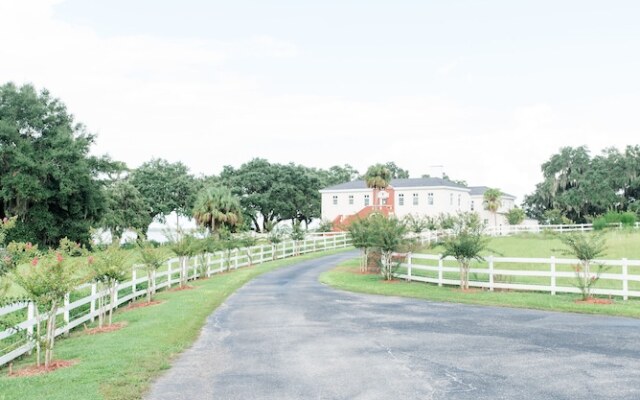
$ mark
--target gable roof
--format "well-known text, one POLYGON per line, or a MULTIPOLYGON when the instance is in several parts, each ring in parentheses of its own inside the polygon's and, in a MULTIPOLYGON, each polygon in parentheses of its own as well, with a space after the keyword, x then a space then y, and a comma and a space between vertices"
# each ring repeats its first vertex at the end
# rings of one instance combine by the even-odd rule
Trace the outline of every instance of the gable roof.
MULTIPOLYGON (((486 186, 471 186, 469 187, 470 191, 470 195, 473 196, 478 196, 478 195, 482 196, 490 188, 486 186)), ((505 197, 509 197, 515 199, 515 196, 502 192, 502 196, 505 197)))
MULTIPOLYGON (((413 187, 448 187, 466 189, 468 187, 445 179, 429 177, 427 178, 391 179, 390 186, 394 188, 413 187)), ((364 180, 357 180, 355 181, 347 182, 325 188, 321 191, 347 190, 362 189, 368 189, 364 180)))

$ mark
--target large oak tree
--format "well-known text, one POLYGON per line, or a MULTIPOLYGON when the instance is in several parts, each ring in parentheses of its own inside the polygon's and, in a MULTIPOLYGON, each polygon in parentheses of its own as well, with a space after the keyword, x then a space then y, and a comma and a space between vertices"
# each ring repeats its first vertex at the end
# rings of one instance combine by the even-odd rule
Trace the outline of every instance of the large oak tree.
POLYGON ((88 242, 90 227, 101 218, 105 202, 100 176, 122 167, 119 163, 112 162, 106 157, 91 156, 89 152, 95 138, 82 125, 77 123, 61 101, 53 97, 45 90, 38 92, 31 84, 18 87, 11 83, 0 86, 0 217, 17 216, 16 228, 10 232, 10 239, 38 242, 44 245, 55 245, 65 236, 74 241, 88 242))

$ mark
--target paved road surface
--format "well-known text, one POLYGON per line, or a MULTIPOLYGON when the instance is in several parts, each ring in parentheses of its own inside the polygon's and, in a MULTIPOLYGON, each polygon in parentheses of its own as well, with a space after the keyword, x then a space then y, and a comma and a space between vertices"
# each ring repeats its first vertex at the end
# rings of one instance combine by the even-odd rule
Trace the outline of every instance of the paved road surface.
POLYGON ((319 273, 356 253, 347 253, 304 262, 260 276, 239 290, 211 315, 197 342, 177 359, 170 370, 153 385, 149 399, 428 399, 640 399, 640 320, 439 303, 406 299, 353 294, 334 290, 317 282, 319 273))

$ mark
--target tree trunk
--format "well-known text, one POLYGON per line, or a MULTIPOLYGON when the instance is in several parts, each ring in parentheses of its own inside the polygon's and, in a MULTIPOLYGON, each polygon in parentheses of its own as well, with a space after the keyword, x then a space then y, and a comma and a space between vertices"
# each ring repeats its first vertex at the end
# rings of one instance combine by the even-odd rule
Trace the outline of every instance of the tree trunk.
POLYGON ((53 347, 55 336, 55 323, 57 311, 57 303, 54 301, 52 304, 47 320, 46 336, 45 343, 45 369, 49 368, 51 361, 53 353, 53 347))
POLYGON ((147 285, 148 283, 147 290, 147 302, 151 303, 152 289, 152 271, 147 271, 147 281, 148 279, 147 285))
POLYGON ((104 322, 104 296, 102 284, 98 284, 98 327, 102 329, 104 322))

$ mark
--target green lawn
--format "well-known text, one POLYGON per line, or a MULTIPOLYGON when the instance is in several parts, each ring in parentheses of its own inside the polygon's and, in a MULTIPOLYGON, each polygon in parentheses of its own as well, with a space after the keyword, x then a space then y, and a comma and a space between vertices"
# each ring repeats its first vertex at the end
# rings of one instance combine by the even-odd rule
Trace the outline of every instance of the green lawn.
POLYGON ((463 292, 453 287, 439 287, 435 285, 417 282, 409 282, 397 280, 390 283, 383 281, 379 275, 375 274, 365 275, 358 273, 359 260, 352 260, 342 264, 320 276, 320 281, 336 288, 355 292, 408 297, 437 301, 535 309, 621 316, 640 318, 640 301, 636 300, 623 301, 618 299, 611 305, 576 304, 575 300, 579 299, 579 295, 559 295, 553 296, 547 293, 525 292, 500 292, 480 291, 463 292))
MULTIPOLYGON (((574 258, 562 253, 563 245, 555 235, 544 234, 523 234, 505 237, 499 237, 491 238, 488 244, 489 250, 483 252, 483 256, 531 258, 547 258, 551 256, 558 258, 574 258)), ((619 260, 623 258, 639 260, 640 256, 640 233, 636 230, 612 230, 605 234, 607 246, 606 254, 600 258, 619 260)), ((495 277, 495 282, 546 285, 550 285, 550 277, 536 277, 503 275, 495 277)), ((510 263, 496 262, 493 268, 505 270, 519 270, 550 271, 550 264, 526 263, 510 263)), ((596 284, 598 288, 622 289, 620 281, 603 279, 596 284)), ((441 253, 445 250, 440 246, 429 247, 427 246, 415 252, 436 255, 441 253)), ((574 286, 574 278, 557 278, 557 286, 574 286)), ((556 271, 573 273, 573 265, 556 264, 556 271)), ((436 278, 438 272, 414 270, 412 274, 436 278)), ((480 281, 488 281, 488 274, 472 274, 470 279, 480 281)), ((421 260, 416 259, 413 263, 427 265, 436 266, 438 262, 434 260, 421 260)), ((483 269, 488 269, 488 262, 472 262, 472 268, 483 269)), ((618 274, 622 272, 622 267, 608 267, 604 272, 618 274)), ((640 275, 640 267, 629 266, 628 273, 632 275, 640 275)), ((640 290, 640 282, 629 281, 629 290, 640 290)), ((447 272, 443 274, 445 279, 457 279, 458 272, 447 272)), ((453 260, 445 260, 443 266, 457 267, 457 263, 453 260)), ((398 272, 405 273, 404 269, 398 272)))
MULTIPOLYGON (((77 365, 44 375, 25 378, 11 378, 6 376, 6 367, 0 377, 0 400, 16 399, 79 400, 104 399, 139 399, 150 384, 151 380, 170 366, 171 359, 190 345, 197 337, 208 315, 214 310, 234 291, 256 276, 269 271, 307 259, 315 258, 345 250, 337 250, 284 259, 213 276, 209 279, 192 282, 196 289, 174 292, 160 292, 156 298, 164 303, 155 306, 127 311, 118 311, 115 315, 115 322, 126 322, 127 326, 119 331, 90 336, 85 335, 80 331, 72 333, 70 338, 61 340, 56 344, 55 359, 78 360, 77 365)), ((33 362, 33 357, 16 363, 14 369, 33 362)))

